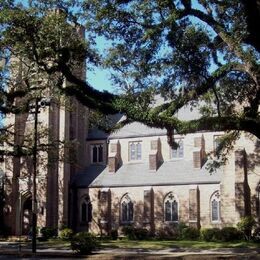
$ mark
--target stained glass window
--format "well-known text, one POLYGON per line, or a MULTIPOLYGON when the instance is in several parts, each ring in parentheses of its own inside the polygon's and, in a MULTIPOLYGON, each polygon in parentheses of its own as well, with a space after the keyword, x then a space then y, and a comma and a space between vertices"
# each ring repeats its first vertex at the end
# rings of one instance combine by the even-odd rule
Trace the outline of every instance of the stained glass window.
POLYGON ((165 221, 178 221, 178 203, 176 198, 171 192, 166 198, 164 203, 165 221))
POLYGON ((128 194, 126 194, 123 198, 121 202, 121 218, 122 222, 126 223, 127 222, 132 222, 133 220, 134 209, 133 208, 133 203, 130 198, 128 194))
POLYGON ((220 196, 219 191, 216 191, 211 197, 211 221, 216 222, 216 221, 220 221, 220 196))

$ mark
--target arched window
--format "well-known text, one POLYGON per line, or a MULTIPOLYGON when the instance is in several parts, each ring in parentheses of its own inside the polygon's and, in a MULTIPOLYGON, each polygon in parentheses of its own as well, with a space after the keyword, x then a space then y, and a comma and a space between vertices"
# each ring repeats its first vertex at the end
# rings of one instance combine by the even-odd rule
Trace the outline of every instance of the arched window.
POLYGON ((80 207, 80 218, 81 222, 86 223, 91 222, 92 220, 92 205, 90 201, 89 197, 84 197, 81 202, 80 207))
POLYGON ((174 222, 178 221, 178 201, 176 197, 176 196, 173 195, 173 193, 169 193, 166 197, 164 201, 164 211, 165 221, 170 221, 174 222))
POLYGON ((94 164, 102 163, 104 161, 103 154, 104 149, 103 148, 103 144, 95 144, 91 145, 91 153, 92 157, 91 162, 94 164))
POLYGON ((215 191, 211 197, 210 203, 211 209, 211 221, 214 222, 219 222, 220 220, 220 195, 219 191, 215 191))
POLYGON ((132 203, 131 199, 127 193, 122 199, 121 202, 121 221, 124 223, 128 223, 133 221, 133 201, 132 203))

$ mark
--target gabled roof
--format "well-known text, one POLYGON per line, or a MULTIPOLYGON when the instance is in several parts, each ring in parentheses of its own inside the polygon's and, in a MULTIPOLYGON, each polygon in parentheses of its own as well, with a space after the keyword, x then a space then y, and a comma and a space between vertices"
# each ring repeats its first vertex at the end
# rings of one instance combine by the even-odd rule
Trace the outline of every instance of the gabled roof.
MULTIPOLYGON (((164 129, 149 127, 141 123, 137 122, 133 122, 133 123, 128 124, 116 131, 111 133, 111 134, 106 133, 98 129, 90 129, 87 140, 91 140, 106 139, 106 138, 110 139, 133 138, 133 137, 156 136, 166 135, 166 129, 164 129)), ((184 107, 183 107, 174 115, 178 118, 185 121, 190 120, 197 119, 201 117, 201 115, 199 111, 199 106, 195 106, 195 107, 189 105, 184 107)), ((115 124, 120 121, 124 119, 125 117, 119 114, 118 115, 114 115, 111 117, 113 121, 115 124)))
POLYGON ((157 171, 150 171, 148 163, 130 163, 122 165, 117 171, 116 173, 112 173, 108 172, 108 166, 93 165, 87 168, 85 171, 75 175, 71 183, 75 187, 79 188, 106 187, 118 187, 151 186, 176 185, 208 184, 219 183, 221 179, 222 169, 219 169, 215 172, 211 174, 206 169, 205 165, 200 169, 193 169, 193 162, 189 160, 175 160, 173 161, 168 161, 163 163, 157 171))

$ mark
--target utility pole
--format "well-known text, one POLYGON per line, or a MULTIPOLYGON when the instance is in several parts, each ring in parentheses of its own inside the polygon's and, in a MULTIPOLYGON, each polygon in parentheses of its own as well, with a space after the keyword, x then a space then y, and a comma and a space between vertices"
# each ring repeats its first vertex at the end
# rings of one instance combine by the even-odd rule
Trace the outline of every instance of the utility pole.
POLYGON ((39 100, 37 97, 35 100, 35 107, 34 116, 35 114, 34 121, 34 134, 33 153, 33 172, 32 179, 33 177, 32 184, 32 253, 35 254, 36 252, 36 247, 37 219, 37 188, 36 184, 37 168, 37 151, 38 127, 38 120, 39 104, 39 100))

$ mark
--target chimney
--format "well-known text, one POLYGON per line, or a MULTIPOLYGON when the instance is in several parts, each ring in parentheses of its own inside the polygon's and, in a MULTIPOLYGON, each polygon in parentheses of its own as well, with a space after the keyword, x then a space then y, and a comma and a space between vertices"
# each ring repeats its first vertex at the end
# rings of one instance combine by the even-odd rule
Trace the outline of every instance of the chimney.
POLYGON ((120 152, 120 145, 119 141, 116 143, 112 143, 110 144, 110 148, 108 160, 108 166, 109 172, 114 173, 116 172, 119 167, 119 160, 121 155, 120 152))
POLYGON ((193 164, 194 168, 202 168, 203 164, 204 165, 206 157, 205 148, 205 140, 203 135, 200 137, 195 137, 194 140, 194 146, 195 148, 193 152, 193 164))
POLYGON ((155 171, 159 168, 161 159, 161 143, 159 138, 156 140, 152 140, 151 143, 151 150, 149 156, 149 168, 151 171, 155 171))

